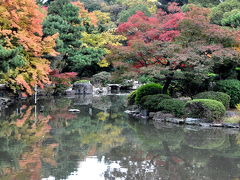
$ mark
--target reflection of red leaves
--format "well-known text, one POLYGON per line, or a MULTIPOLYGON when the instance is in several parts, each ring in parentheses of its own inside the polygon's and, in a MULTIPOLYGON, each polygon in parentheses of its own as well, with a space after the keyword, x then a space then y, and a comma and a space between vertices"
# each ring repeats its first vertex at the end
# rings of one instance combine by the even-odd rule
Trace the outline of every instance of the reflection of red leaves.
POLYGON ((184 163, 185 162, 181 159, 175 156, 173 156, 172 159, 175 163, 180 164, 180 165, 184 163))
POLYGON ((97 150, 96 147, 97 146, 92 146, 94 147, 91 147, 88 153, 88 156, 94 156, 95 155, 97 150))

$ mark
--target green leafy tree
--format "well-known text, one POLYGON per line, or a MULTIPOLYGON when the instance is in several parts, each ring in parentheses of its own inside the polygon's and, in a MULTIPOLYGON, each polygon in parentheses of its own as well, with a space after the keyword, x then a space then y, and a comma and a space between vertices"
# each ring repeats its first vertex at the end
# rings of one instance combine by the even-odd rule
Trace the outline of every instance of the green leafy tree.
POLYGON ((191 3, 202 6, 203 7, 209 7, 207 8, 213 7, 221 3, 222 2, 224 1, 220 0, 189 0, 189 3, 191 3))
MULTIPOLYGON (((221 3, 217 6, 213 8, 211 14, 210 13, 211 21, 211 22, 220 25, 232 25, 232 22, 235 27, 236 24, 237 26, 237 22, 234 20, 231 20, 233 17, 239 13, 240 6, 240 2, 237 0, 227 0, 221 3)), ((240 16, 236 16, 238 17, 240 16)), ((234 18, 235 19, 236 17, 234 18)), ((239 19, 238 20, 239 22, 239 19)))
POLYGON ((57 41, 57 45, 56 47, 57 51, 61 53, 63 57, 60 64, 64 66, 63 71, 78 71, 80 76, 83 72, 83 68, 86 66, 90 66, 94 63, 96 63, 100 61, 104 53, 101 49, 95 50, 97 49, 87 47, 83 47, 81 39, 82 37, 82 33, 86 30, 83 20, 80 16, 81 12, 80 11, 80 7, 69 1, 71 0, 56 0, 50 4, 48 11, 48 16, 43 24, 44 28, 44 34, 47 35, 59 33, 59 37, 57 41))
POLYGON ((2 46, 0 44, 0 63, 1 71, 2 71, 6 73, 9 69, 14 69, 14 68, 23 66, 25 63, 24 58, 20 55, 19 54, 19 49, 6 49, 2 46))
POLYGON ((133 6, 127 9, 120 12, 118 16, 118 22, 127 22, 128 18, 135 14, 138 11, 140 11, 144 13, 145 15, 150 16, 151 14, 146 6, 142 4, 138 4, 140 5, 133 6))
POLYGON ((57 51, 65 55, 66 56, 70 56, 77 50, 78 50, 81 45, 81 40, 80 42, 81 34, 82 30, 83 32, 83 28, 81 25, 81 20, 78 15, 79 15, 79 9, 75 6, 70 3, 70 1, 66 0, 58 0, 51 3, 48 10, 48 16, 45 21, 43 25, 44 29, 44 34, 47 35, 45 36, 54 34, 59 33, 57 51))

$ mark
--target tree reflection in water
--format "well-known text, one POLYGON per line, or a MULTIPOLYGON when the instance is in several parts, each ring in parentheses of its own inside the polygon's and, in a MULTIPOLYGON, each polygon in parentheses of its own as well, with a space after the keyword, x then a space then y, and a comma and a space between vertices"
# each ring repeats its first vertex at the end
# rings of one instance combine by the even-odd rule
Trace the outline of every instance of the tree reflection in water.
POLYGON ((220 129, 203 129, 192 127, 175 126, 166 124, 152 123, 143 124, 135 120, 131 120, 123 113, 125 108, 125 97, 121 96, 108 96, 104 97, 98 97, 87 103, 78 97, 70 99, 65 98, 40 100, 37 107, 29 105, 28 103, 16 104, 18 110, 10 111, 13 113, 1 116, 0 127, 0 179, 7 180, 35 180, 53 177, 56 179, 69 179, 72 177, 83 177, 83 171, 91 172, 91 174, 84 173, 86 179, 94 174, 101 179, 113 180, 118 179, 140 180, 165 179, 181 180, 190 179, 232 179, 240 177, 239 171, 240 165, 240 136, 238 131, 228 131, 220 129), (71 108, 77 108, 82 111, 77 114, 67 112, 71 108), (94 165, 97 167, 90 167, 94 165))

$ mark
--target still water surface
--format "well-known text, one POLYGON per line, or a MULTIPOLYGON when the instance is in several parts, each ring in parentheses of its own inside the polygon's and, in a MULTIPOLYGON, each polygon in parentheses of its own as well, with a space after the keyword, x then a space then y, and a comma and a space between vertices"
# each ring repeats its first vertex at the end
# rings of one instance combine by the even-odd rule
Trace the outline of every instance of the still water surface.
POLYGON ((209 129, 200 129, 199 127, 185 126, 178 126, 133 120, 128 117, 124 112, 126 105, 125 96, 106 96, 93 98, 87 97, 61 98, 47 98, 44 100, 39 100, 37 107, 28 102, 20 102, 11 107, 0 115, 0 180, 114 180, 208 180, 212 179, 221 180, 236 180, 240 178, 240 134, 237 130, 209 129), (81 109, 81 113, 71 113, 67 111, 71 108, 81 109))

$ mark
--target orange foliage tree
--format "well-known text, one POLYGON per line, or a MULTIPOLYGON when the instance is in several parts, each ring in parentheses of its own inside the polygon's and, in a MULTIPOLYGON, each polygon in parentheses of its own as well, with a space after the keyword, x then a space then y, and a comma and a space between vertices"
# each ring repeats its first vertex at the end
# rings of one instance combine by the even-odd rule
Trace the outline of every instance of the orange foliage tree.
POLYGON ((53 56, 57 55, 57 52, 52 48, 55 47, 55 40, 59 34, 52 35, 54 36, 43 37, 42 27, 42 23, 44 18, 44 11, 39 8, 35 1, 29 0, 2 0, 0 3, 0 38, 2 46, 8 49, 18 48, 20 49, 20 53, 24 58, 24 65, 15 69, 11 69, 6 73, 2 74, 2 81, 6 83, 10 88, 16 92, 17 90, 26 91, 30 96, 33 92, 33 88, 36 84, 42 87, 46 84, 50 83, 48 76, 50 69, 50 64, 48 60, 42 58, 44 54, 49 54, 53 56))

